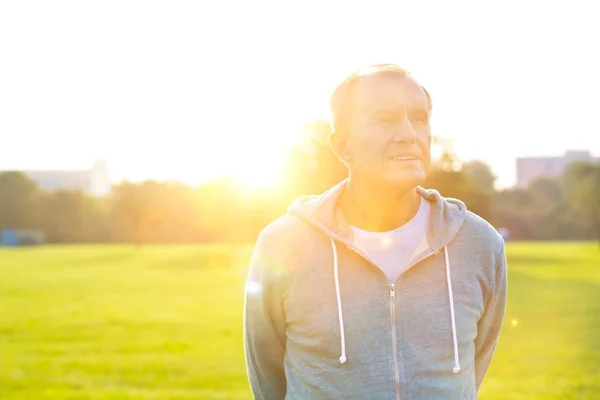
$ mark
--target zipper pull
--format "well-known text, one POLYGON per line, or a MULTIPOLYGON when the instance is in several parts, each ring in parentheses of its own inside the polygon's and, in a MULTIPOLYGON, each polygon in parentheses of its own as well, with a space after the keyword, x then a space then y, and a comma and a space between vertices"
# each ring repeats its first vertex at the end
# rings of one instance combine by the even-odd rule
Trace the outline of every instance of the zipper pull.
POLYGON ((390 294, 390 301, 395 301, 395 284, 389 284, 390 294))

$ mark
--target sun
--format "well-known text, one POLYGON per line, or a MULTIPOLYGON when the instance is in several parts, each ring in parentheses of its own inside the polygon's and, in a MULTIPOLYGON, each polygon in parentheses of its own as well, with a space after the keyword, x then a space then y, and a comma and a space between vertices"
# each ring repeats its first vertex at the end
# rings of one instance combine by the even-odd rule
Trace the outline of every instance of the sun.
POLYGON ((258 145, 245 146, 245 152, 227 162, 226 170, 226 174, 238 182, 242 186, 252 190, 272 188, 279 182, 283 175, 287 153, 285 146, 278 144, 265 147, 258 145))
POLYGON ((265 126, 260 129, 238 129, 241 134, 234 139, 236 146, 229 149, 227 158, 219 157, 222 170, 242 186, 252 190, 263 190, 272 189, 281 183, 285 173, 285 169, 292 151, 298 143, 300 131, 297 125, 280 121, 272 126, 265 126))
POLYGON ((274 186, 281 176, 281 168, 274 168, 272 164, 266 161, 262 161, 249 166, 241 163, 233 168, 229 175, 233 177, 238 182, 243 186, 252 189, 265 189, 274 186))

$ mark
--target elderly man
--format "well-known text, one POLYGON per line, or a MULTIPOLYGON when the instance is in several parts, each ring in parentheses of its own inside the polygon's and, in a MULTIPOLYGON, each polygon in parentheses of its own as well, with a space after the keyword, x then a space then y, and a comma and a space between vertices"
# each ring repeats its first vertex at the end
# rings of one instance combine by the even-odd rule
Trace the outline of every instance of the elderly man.
POLYGON ((244 313, 245 350, 250 383, 255 399, 475 399, 494 352, 505 312, 507 283, 504 241, 492 226, 468 210, 461 201, 443 198, 437 191, 422 188, 430 166, 430 133, 431 97, 406 71, 394 65, 377 65, 353 73, 336 88, 331 101, 333 119, 332 148, 349 170, 349 178, 319 196, 301 197, 290 206, 288 213, 269 224, 260 234, 250 263, 244 313))

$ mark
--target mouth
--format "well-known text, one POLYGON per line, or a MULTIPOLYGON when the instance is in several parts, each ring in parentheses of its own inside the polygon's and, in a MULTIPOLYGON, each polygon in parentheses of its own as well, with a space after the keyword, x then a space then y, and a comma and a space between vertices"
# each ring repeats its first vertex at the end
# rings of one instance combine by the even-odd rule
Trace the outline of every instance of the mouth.
POLYGON ((393 157, 390 157, 391 160, 396 161, 410 161, 419 160, 419 158, 414 156, 397 156, 393 157))

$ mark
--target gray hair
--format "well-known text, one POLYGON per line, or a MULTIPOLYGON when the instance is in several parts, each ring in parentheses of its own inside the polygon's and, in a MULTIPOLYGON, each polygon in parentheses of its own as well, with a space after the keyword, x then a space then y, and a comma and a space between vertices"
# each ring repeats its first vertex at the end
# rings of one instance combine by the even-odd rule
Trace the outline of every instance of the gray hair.
MULTIPOLYGON (((332 130, 336 131, 347 122, 348 117, 351 113, 351 108, 355 87, 362 77, 376 73, 387 72, 396 73, 405 77, 410 76, 409 72, 395 64, 377 64, 356 70, 346 78, 337 86, 332 95, 330 101, 331 120, 332 130)), ((427 98, 429 110, 431 114, 432 104, 430 94, 423 86, 421 86, 427 98)))

